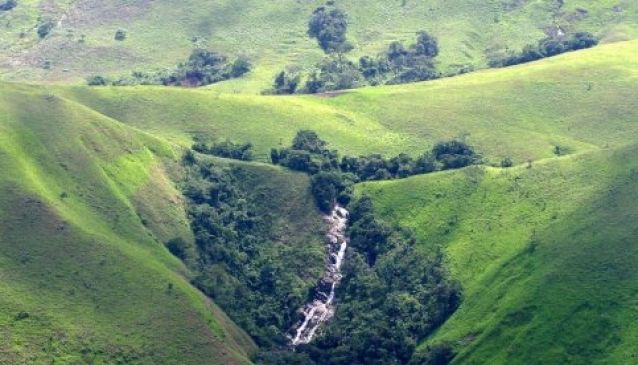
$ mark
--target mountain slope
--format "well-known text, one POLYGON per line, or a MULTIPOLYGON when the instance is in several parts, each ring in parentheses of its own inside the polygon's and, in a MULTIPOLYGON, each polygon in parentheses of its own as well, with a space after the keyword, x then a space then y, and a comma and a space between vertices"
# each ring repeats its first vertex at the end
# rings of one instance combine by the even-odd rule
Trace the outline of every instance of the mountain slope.
POLYGON ((451 341, 460 352, 453 364, 538 364, 557 363, 580 364, 620 364, 638 356, 634 346, 638 329, 636 325, 638 281, 634 268, 638 255, 636 240, 638 210, 632 202, 638 191, 638 148, 634 146, 542 161, 529 168, 522 166, 507 170, 474 167, 459 171, 411 178, 407 180, 365 184, 359 190, 373 196, 380 213, 414 229, 426 249, 442 247, 447 256, 453 275, 460 279, 465 291, 465 300, 460 308, 429 342, 451 341))
MULTIPOLYGON (((83 77, 95 73, 116 75, 133 71, 170 67, 183 60, 193 47, 208 47, 230 55, 245 54, 258 66, 247 78, 220 85, 226 91, 242 90, 254 94, 269 86, 276 72, 289 63, 309 67, 321 59, 322 55, 315 42, 306 36, 307 24, 311 12, 324 1, 259 1, 193 0, 181 1, 178 6, 172 1, 120 0, 91 1, 87 0, 54 0, 44 2, 21 0, 15 9, 1 13, 0 42, 3 46, 0 58, 5 77, 15 80, 68 80, 81 81, 83 77), (54 27, 47 37, 39 39, 35 28, 49 18, 54 27), (118 29, 126 31, 125 41, 116 41, 113 36, 118 29)), ((546 36, 561 31, 589 31, 609 40, 633 39, 638 33, 638 5, 629 0, 575 1, 536 0, 532 1, 508 0, 426 0, 366 1, 337 2, 349 15, 349 38, 356 47, 353 57, 380 52, 392 41, 412 42, 416 32, 426 30, 438 37, 442 48, 440 62, 442 71, 454 70, 466 65, 485 66, 488 55, 501 53, 511 49, 517 50, 546 36)))
POLYGON ((0 300, 0 350, 3 364, 30 363, 129 363, 142 364, 173 363, 248 364, 247 357, 255 348, 251 340, 210 301, 190 286, 185 268, 165 250, 158 238, 189 235, 179 197, 164 171, 164 162, 175 158, 170 146, 141 132, 133 130, 82 106, 30 88, 3 84, 0 91, 0 169, 5 172, 0 176, 0 286, 3 294, 0 300), (153 225, 137 214, 163 211, 164 232, 153 233, 153 225), (153 202, 137 209, 139 200, 153 202))
POLYGON ((252 142, 261 158, 266 159, 270 148, 288 144, 298 129, 311 128, 342 152, 355 154, 376 152, 391 155, 406 152, 417 155, 439 141, 454 138, 463 138, 473 145, 492 163, 497 164, 505 157, 512 157, 517 163, 553 156, 557 145, 565 153, 575 153, 628 143, 638 131, 638 109, 634 95, 638 84, 638 41, 618 43, 505 69, 491 70, 431 82, 354 90, 334 97, 300 96, 285 97, 219 94, 211 91, 152 87, 136 87, 126 88, 52 87, 50 92, 61 94, 122 122, 179 143, 187 143, 195 135, 207 135, 217 138, 229 138, 241 142, 252 142))

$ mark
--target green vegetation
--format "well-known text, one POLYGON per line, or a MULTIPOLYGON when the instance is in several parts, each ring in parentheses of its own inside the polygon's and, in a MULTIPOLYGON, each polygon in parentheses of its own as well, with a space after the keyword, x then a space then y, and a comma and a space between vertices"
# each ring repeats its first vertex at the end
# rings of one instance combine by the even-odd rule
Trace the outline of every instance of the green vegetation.
POLYGON ((324 365, 347 364, 358 365, 412 364, 411 360, 416 344, 435 329, 456 309, 460 302, 460 292, 458 286, 448 280, 440 255, 431 256, 414 250, 414 239, 408 232, 389 225, 375 215, 370 199, 365 197, 352 204, 349 232, 351 243, 343 270, 344 278, 337 291, 339 300, 334 319, 327 326, 323 334, 310 344, 297 347, 295 353, 267 352, 260 355, 257 363, 266 365, 298 363, 324 365))
POLYGON ((200 141, 195 143, 192 147, 193 150, 200 153, 226 158, 246 161, 250 161, 254 159, 252 148, 253 148, 252 143, 238 144, 228 140, 220 142, 208 143, 200 141))
POLYGON ((130 128, 78 104, 34 87, 0 84, 0 169, 5 172, 0 175, 0 316, 0 348, 3 362, 14 364, 87 363, 104 364, 125 363, 146 364, 171 363, 194 364, 246 364, 255 347, 249 337, 228 319, 220 309, 188 283, 189 272, 162 245, 176 236, 188 242, 192 239, 179 194, 172 185, 167 171, 174 157, 170 145, 147 134, 130 128))
POLYGON ((426 344, 449 343, 458 353, 452 364, 488 363, 493 364, 523 363, 528 364, 559 363, 580 364, 603 363, 620 364, 635 354, 632 344, 637 330, 635 322, 626 320, 636 314, 636 308, 622 304, 632 297, 636 289, 635 261, 638 257, 634 241, 638 211, 631 201, 637 190, 638 150, 635 145, 611 150, 604 150, 536 163, 530 168, 521 166, 505 170, 481 167, 387 182, 366 183, 359 189, 373 197, 380 215, 413 229, 425 253, 439 246, 444 250, 453 277, 459 278, 464 291, 464 300, 459 309, 426 344))
POLYGON ((0 4, 0 11, 7 11, 11 10, 17 6, 17 0, 6 0, 1 3, 0 4))
POLYGON ((472 147, 461 141, 438 142, 432 150, 420 155, 416 160, 406 154, 401 154, 388 160, 379 154, 355 157, 351 156, 345 156, 339 161, 338 151, 329 149, 326 142, 320 139, 316 132, 308 130, 300 130, 296 135, 290 148, 271 149, 271 161, 275 164, 285 166, 292 170, 306 172, 312 175, 322 172, 336 172, 351 175, 350 179, 355 182, 374 180, 385 180, 399 178, 441 170, 453 169, 467 166, 480 162, 479 157, 472 147))
POLYGON ((308 25, 308 34, 311 38, 315 38, 323 51, 329 54, 334 53, 345 53, 352 50, 353 46, 346 40, 347 24, 346 14, 341 10, 337 8, 323 6, 314 10, 308 25))
MULTIPOLYGON (((240 77, 250 71, 251 65, 247 59, 240 57, 232 62, 228 62, 227 57, 216 52, 200 49, 194 49, 187 62, 179 64, 174 70, 151 73, 137 72, 133 72, 130 78, 120 78, 111 82, 105 77, 98 75, 92 76, 87 79, 88 86, 103 86, 109 84, 116 86, 145 85, 158 85, 173 86, 196 87, 205 86, 233 78, 240 77)), ((120 41, 125 40, 125 34, 117 32, 116 37, 120 37, 120 41)))
MULTIPOLYGON (((0 72, 5 79, 55 82, 70 81, 81 83, 96 71, 111 80, 136 71, 148 73, 172 67, 188 57, 193 48, 214 49, 233 59, 244 52, 254 64, 253 71, 244 77, 217 84, 213 88, 227 92, 243 92, 255 94, 270 86, 274 76, 286 65, 298 64, 302 69, 309 69, 318 63, 324 55, 315 40, 307 37, 308 21, 314 10, 324 2, 291 2, 287 0, 274 0, 257 6, 241 2, 190 0, 179 5, 159 2, 130 1, 123 5, 120 1, 106 0, 86 6, 70 1, 56 1, 56 7, 38 6, 37 2, 23 1, 14 9, 3 14, 3 20, 11 21, 11 27, 0 27, 0 44, 6 45, 0 53, 0 72), (41 41, 33 30, 38 17, 52 17, 55 22, 62 21, 48 37, 41 41), (125 42, 115 41, 113 35, 117 29, 126 29, 129 36, 125 42), (41 68, 41 59, 51 59, 53 67, 48 71, 41 68)), ((605 42, 631 39, 638 34, 638 4, 608 0, 595 1, 577 0, 567 2, 503 1, 488 7, 483 0, 447 0, 403 1, 355 0, 336 4, 348 17, 348 41, 355 47, 351 53, 353 59, 382 52, 393 41, 411 43, 418 31, 425 29, 438 39, 441 48, 437 68, 442 74, 455 73, 469 66, 477 69, 486 67, 492 55, 505 54, 510 50, 519 50, 554 32, 558 26, 567 34, 577 30, 590 32, 605 42)))
POLYGON ((504 67, 538 60, 547 57, 555 56, 562 53, 589 48, 598 44, 598 40, 590 33, 584 32, 580 32, 559 37, 550 37, 540 40, 536 46, 526 46, 520 54, 512 55, 499 59, 495 59, 490 62, 491 67, 504 67))
POLYGON ((546 364, 623 364, 636 357, 636 259, 636 192, 638 42, 609 43, 636 37, 638 5, 615 1, 505 1, 489 5, 477 0, 440 0, 389 2, 356 0, 338 5, 345 17, 336 16, 315 39, 307 36, 308 19, 319 3, 276 0, 247 6, 242 2, 114 2, 98 2, 55 1, 55 6, 26 0, 2 14, 0 65, 5 79, 58 82, 77 81, 98 72, 89 83, 106 87, 0 83, 0 204, 0 339, 0 352, 8 363, 177 363, 248 364, 256 349, 250 338, 192 284, 204 289, 267 349, 258 359, 265 364, 359 363, 546 364), (312 197, 324 211, 337 201, 353 207, 352 247, 335 319, 315 343, 295 353, 282 352, 283 333, 319 277, 324 256, 321 218, 312 197), (304 88, 303 72, 310 72, 316 91, 383 83, 410 71, 401 81, 486 67, 489 61, 550 37, 522 54, 528 59, 593 42, 588 33, 565 41, 559 37, 578 31, 592 33, 602 46, 513 67, 418 83, 309 95, 276 96, 254 95, 274 81, 274 93, 289 94, 304 88), (178 167, 177 156, 199 136, 209 142, 202 151, 240 159, 249 148, 231 141, 251 141, 253 161, 229 161, 208 156, 186 155, 200 170, 178 167), (197 86, 249 69, 245 61, 231 62, 245 52, 255 65, 251 72, 195 90, 142 85, 173 75, 171 85, 197 86), (174 185, 186 172, 205 199, 188 207, 174 185), (272 147, 287 160, 316 172, 310 177, 266 164, 272 147), (484 164, 392 181, 355 183, 360 180, 408 177, 418 164, 425 171, 466 166, 478 159, 484 164), (342 40, 355 47, 347 53, 358 65, 337 52, 322 61, 321 36, 333 51, 342 40), (300 130, 313 130, 326 141, 304 137, 299 150, 282 148, 300 130), (356 213, 366 199, 349 202, 353 189, 356 199, 368 194, 376 209, 361 220, 356 213), (218 50, 228 57, 222 62, 210 51, 171 69, 194 49, 218 50), (464 302, 445 323, 458 298, 457 279, 463 289, 464 302), (118 83, 133 87, 111 87, 118 74, 138 70, 118 83), (389 46, 397 65, 409 65, 393 71, 386 55, 389 46), (114 40, 117 29, 128 29, 125 41, 114 40), (201 237, 194 237, 189 222, 202 217, 196 226, 201 237))
POLYGON ((544 158, 555 157, 554 151, 556 144, 573 154, 595 149, 621 146, 631 141, 638 128, 632 121, 638 116, 635 97, 638 43, 634 41, 606 45, 510 68, 490 70, 422 84, 409 84, 378 88, 366 88, 330 97, 296 96, 286 97, 220 94, 203 90, 190 90, 149 87, 119 88, 56 87, 52 90, 121 122, 182 145, 190 146, 193 137, 199 135, 236 141, 249 141, 254 145, 255 159, 266 162, 272 146, 283 146, 301 129, 313 129, 335 149, 349 156, 380 154, 389 157, 408 152, 413 158, 438 142, 454 139, 464 140, 478 150, 487 164, 498 166, 502 160, 509 157, 515 165, 544 158), (613 113, 599 106, 613 104, 613 113))
POLYGON ((301 174, 285 172, 273 167, 225 162, 187 153, 183 161, 186 171, 182 188, 188 204, 188 214, 195 237, 195 257, 184 257, 185 250, 181 244, 172 252, 187 262, 192 262, 192 268, 196 275, 193 283, 217 303, 264 348, 287 345, 285 333, 298 319, 297 309, 305 303, 310 289, 323 267, 323 250, 320 218, 312 204, 308 189, 309 179, 301 174))

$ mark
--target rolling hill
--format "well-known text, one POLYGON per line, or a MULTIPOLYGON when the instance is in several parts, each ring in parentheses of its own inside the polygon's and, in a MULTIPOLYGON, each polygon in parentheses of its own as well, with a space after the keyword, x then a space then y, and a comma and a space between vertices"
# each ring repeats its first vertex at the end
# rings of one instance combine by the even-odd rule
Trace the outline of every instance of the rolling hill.
MULTIPOLYGON (((14 9, 0 13, 0 45, 0 64, 5 78, 14 80, 79 81, 92 74, 121 75, 136 71, 170 67, 186 58, 193 47, 206 47, 231 55, 245 54, 257 67, 247 78, 216 86, 222 91, 258 93, 270 85, 276 72, 289 63, 309 67, 321 59, 322 55, 315 42, 305 35, 309 15, 322 1, 296 1, 286 0, 264 1, 188 0, 176 4, 170 1, 76 0, 37 1, 21 0, 14 9), (55 26, 43 40, 39 38, 35 29, 46 21, 55 26), (127 33, 124 41, 116 41, 113 36, 119 28, 127 33)), ((349 38, 355 46, 352 57, 379 52, 393 40, 412 41, 417 31, 426 30, 438 37, 441 45, 440 68, 445 72, 469 65, 484 68, 489 55, 519 49, 544 37, 560 31, 590 31, 609 41, 623 40, 635 37, 638 31, 638 5, 628 0, 585 1, 523 0, 427 0, 360 1, 335 2, 349 14, 349 38)))
MULTIPOLYGON (((421 347, 449 341, 458 352, 454 364, 623 364, 636 357, 638 279, 633 269, 637 261, 635 200, 638 177, 638 100, 638 41, 618 42, 510 68, 484 71, 425 83, 367 88, 317 96, 255 96, 283 63, 311 64, 322 56, 304 33, 308 14, 319 2, 262 2, 186 1, 180 6, 165 1, 43 2, 25 1, 0 17, 5 22, 0 60, 5 78, 45 84, 0 82, 0 292, 0 364, 30 363, 249 364, 256 347, 248 335, 191 284, 192 272, 163 246, 175 236, 193 242, 179 188, 181 151, 197 136, 254 143, 259 162, 235 163, 249 171, 244 185, 264 200, 259 212, 269 214, 283 246, 296 247, 317 258, 322 249, 319 212, 311 206, 308 177, 264 164, 271 148, 289 144, 297 129, 312 129, 343 154, 420 154, 440 140, 463 139, 481 152, 486 165, 392 181, 359 184, 356 192, 371 194, 382 217, 413 229, 423 250, 443 249, 452 276, 460 281, 465 297, 460 309, 421 347), (201 89, 67 85, 96 70, 107 73, 172 65, 191 51, 193 36, 201 44, 233 54, 250 50, 258 68, 248 77, 201 89), (57 21, 52 34, 40 42, 29 32, 43 13, 57 21), (119 44, 111 38, 117 28, 127 28, 127 40, 119 44), (517 166, 507 170, 494 167, 509 156, 517 166), (51 70, 40 69, 43 61, 51 60, 51 70)), ((518 48, 539 38, 553 26, 594 31, 611 41, 635 36, 637 6, 628 1, 575 1, 556 9, 547 1, 480 2, 467 0, 343 4, 351 17, 351 37, 360 52, 378 51, 391 39, 407 40, 427 22, 444 45, 441 67, 468 63, 485 66, 486 49, 518 48)), ((297 281, 299 294, 307 290, 321 274, 318 267, 307 264, 308 274, 297 281)))

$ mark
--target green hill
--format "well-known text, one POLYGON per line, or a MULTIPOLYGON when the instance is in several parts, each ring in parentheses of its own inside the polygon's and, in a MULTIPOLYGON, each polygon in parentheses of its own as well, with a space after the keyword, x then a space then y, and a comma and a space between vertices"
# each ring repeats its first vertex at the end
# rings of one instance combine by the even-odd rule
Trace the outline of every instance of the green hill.
MULTIPOLYGON (((425 83, 355 90, 336 95, 280 97, 222 93, 225 88, 262 86, 280 64, 298 57, 311 62, 320 55, 303 34, 306 13, 318 4, 297 4, 297 21, 298 53, 274 56, 273 45, 257 37, 251 49, 265 60, 244 85, 230 83, 203 90, 155 87, 91 88, 85 86, 0 84, 0 289, 0 339, 1 363, 180 363, 245 364, 256 346, 224 313, 190 284, 192 273, 163 247, 167 240, 177 237, 193 241, 178 188, 180 148, 191 144, 194 135, 254 143, 258 158, 265 161, 270 148, 288 144, 297 129, 311 128, 342 153, 420 154, 442 139, 462 138, 482 153, 488 165, 496 165, 507 156, 518 165, 507 171, 488 166, 360 185, 357 191, 372 194, 382 215, 414 229, 424 251, 442 246, 452 273, 462 284, 466 298, 458 312, 425 344, 451 341, 459 353, 455 361, 460 364, 623 363, 636 355, 635 259, 636 211, 632 204, 636 188, 638 119, 635 94, 638 84, 638 41, 620 42, 506 69, 491 70, 425 83)), ((99 71, 172 64, 190 49, 188 36, 169 52, 132 42, 139 35, 168 42, 191 32, 168 22, 170 37, 161 37, 156 24, 172 9, 170 20, 216 34, 210 44, 252 39, 236 31, 234 18, 261 24, 264 19, 290 19, 288 3, 257 4, 244 14, 230 2, 211 24, 192 21, 190 11, 202 5, 195 1, 176 8, 165 2, 104 3, 94 9, 83 2, 60 3, 53 10, 24 1, 11 13, 0 15, 30 25, 40 11, 59 12, 62 22, 50 37, 34 46, 30 35, 10 45, 11 78, 24 79, 34 66, 25 61, 47 47, 54 62, 53 70, 34 73, 33 79, 76 79, 94 67, 99 71), (99 63, 88 54, 56 51, 64 40, 64 27, 76 21, 87 34, 85 46, 109 56, 99 63), (132 43, 96 46, 125 23, 132 43), (134 56, 113 57, 115 48, 134 56), (118 16, 103 22, 116 8, 118 16), (68 73, 57 69, 67 61, 68 73)), ((308 178, 259 163, 239 163, 250 171, 245 185, 268 197, 258 209, 272 213, 273 225, 285 245, 301 247, 316 258, 324 248, 315 231, 321 222, 314 206, 309 212, 308 178)), ((476 13, 466 0, 453 11, 442 6, 405 1, 403 8, 369 6, 370 14, 388 14, 389 21, 430 6, 442 24, 451 24, 452 13, 477 15, 476 29, 460 24, 453 29, 475 29, 483 38, 466 59, 456 53, 444 55, 441 62, 484 62, 483 48, 514 19, 539 19, 549 11, 545 2, 511 2, 521 7, 508 7, 499 2, 476 13)), ((635 29, 624 17, 636 10, 632 4, 617 5, 602 1, 589 5, 573 3, 559 13, 565 18, 578 4, 591 9, 573 27, 609 33, 635 29)), ((353 40, 372 50, 397 34, 381 33, 367 40, 356 29, 353 10, 367 8, 355 2, 344 6, 353 16, 353 40)), ((517 29, 505 39, 519 46, 542 36, 538 22, 517 29)), ((297 293, 301 293, 319 277, 318 268, 308 266, 306 276, 299 277, 297 293)), ((405 24, 407 34, 423 27, 410 17, 405 24)), ((467 33, 443 32, 439 33, 466 40, 467 33)), ((268 28, 293 32, 294 26, 268 28)), ((262 31, 258 37, 278 39, 262 31)))
MULTIPOLYGON (((308 17, 324 1, 209 1, 195 0, 181 1, 178 5, 170 1, 132 1, 110 0, 96 2, 61 0, 45 2, 19 0, 16 8, 0 14, 0 43, 2 47, 0 60, 5 78, 16 80, 79 81, 93 73, 120 75, 131 71, 170 67, 183 60, 193 47, 208 47, 230 55, 246 54, 257 67, 247 78, 219 85, 225 92, 244 91, 255 94, 270 85, 275 73, 289 63, 309 67, 321 59, 322 55, 315 42, 306 36, 308 17), (35 28, 48 21, 54 26, 49 35, 40 40, 35 28), (126 40, 114 40, 117 29, 126 31, 126 40)), ((349 15, 349 38, 355 46, 352 57, 379 52, 392 41, 412 41, 416 31, 426 30, 438 37, 441 45, 440 68, 444 71, 457 69, 464 65, 485 66, 489 55, 520 48, 559 31, 590 31, 610 41, 634 38, 638 32, 638 5, 629 1, 593 1, 580 0, 567 2, 550 0, 523 1, 517 0, 428 0, 360 1, 337 2, 349 15)))
POLYGON ((334 97, 300 96, 287 97, 219 94, 212 91, 155 87, 51 87, 50 93, 63 95, 124 123, 178 143, 188 143, 194 135, 207 135, 253 143, 258 154, 264 159, 270 148, 289 143, 297 129, 308 128, 315 130, 341 152, 354 154, 375 152, 390 155, 406 152, 417 155, 439 141, 452 138, 463 138, 476 147, 492 163, 498 164, 502 158, 510 156, 517 163, 554 156, 555 146, 560 146, 565 153, 575 153, 629 143, 638 131, 636 101, 634 92, 638 84, 638 41, 618 43, 505 69, 488 70, 458 77, 438 80, 432 82, 354 90, 334 97))
POLYGON ((632 202, 638 185, 638 149, 633 146, 544 161, 529 168, 521 166, 508 170, 472 167, 461 171, 412 178, 400 181, 365 184, 360 190, 374 196, 379 212, 415 230, 425 248, 436 246, 443 248, 454 276, 460 279, 465 291, 465 299, 459 311, 440 329, 430 342, 451 341, 461 351, 454 364, 621 364, 638 355, 634 346, 638 328, 635 324, 638 309, 634 304, 638 281, 634 268, 638 253, 635 243, 638 210, 632 202))

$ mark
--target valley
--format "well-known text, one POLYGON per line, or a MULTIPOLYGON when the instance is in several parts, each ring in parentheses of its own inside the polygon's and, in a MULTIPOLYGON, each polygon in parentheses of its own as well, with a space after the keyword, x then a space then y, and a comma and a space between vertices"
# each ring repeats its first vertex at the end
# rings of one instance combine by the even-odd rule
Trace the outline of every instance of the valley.
POLYGON ((629 1, 347 1, 162 1, 21 0, 0 7, 0 364, 424 365, 507 364, 632 364, 638 356, 638 278, 634 269, 638 260, 638 93, 638 6, 629 1), (364 76, 363 56, 381 73, 340 88, 308 91, 326 60, 364 76), (308 32, 308 20, 322 6, 344 12, 331 20, 334 34, 308 32), (595 36, 597 43, 542 55, 562 33, 595 36), (93 77, 151 79, 153 84, 86 83, 93 77), (382 69, 394 48, 406 64, 391 71, 382 69), (495 61, 529 57, 534 61, 490 69, 495 61), (299 89, 288 90, 295 77, 283 75, 278 95, 277 76, 283 70, 299 76, 299 89), (436 40, 438 51, 422 50, 436 40), (392 84, 407 74, 418 77, 392 84))

